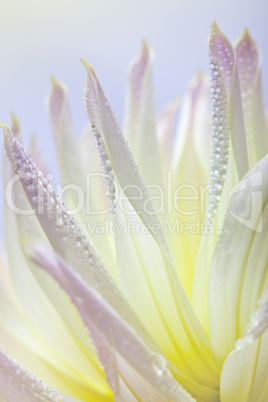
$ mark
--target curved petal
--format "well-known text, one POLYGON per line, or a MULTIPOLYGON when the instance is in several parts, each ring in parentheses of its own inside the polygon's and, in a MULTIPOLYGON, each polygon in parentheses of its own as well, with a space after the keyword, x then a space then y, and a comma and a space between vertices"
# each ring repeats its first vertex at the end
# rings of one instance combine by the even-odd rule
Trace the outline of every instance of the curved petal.
MULTIPOLYGON (((166 261, 152 236, 143 224, 133 208, 127 200, 121 208, 117 207, 116 212, 116 247, 120 288, 128 295, 128 299, 157 345, 182 374, 177 380, 181 383, 185 380, 182 375, 189 380, 188 389, 192 396, 201 398, 201 394, 205 395, 204 399, 209 401, 210 392, 215 397, 221 366, 217 366, 208 341, 197 321, 181 287, 173 271, 166 261), (201 383, 208 389, 201 391, 201 383)), ((155 226, 154 230, 159 229, 155 226)))
MULTIPOLYGON (((98 145, 102 156, 104 168, 104 173, 107 177, 108 181, 108 189, 111 202, 113 215, 115 212, 115 203, 116 199, 115 192, 115 178, 144 223, 148 225, 149 230, 155 224, 159 224, 157 216, 154 210, 153 205, 136 164, 129 149, 126 141, 122 133, 105 95, 100 85, 93 69, 88 63, 84 62, 83 63, 87 71, 87 82, 84 97, 87 113, 92 123, 98 145), (145 202, 147 206, 146 211, 144 207, 145 202)), ((159 233, 151 233, 169 260, 169 254, 164 236, 161 229, 159 233)))
POLYGON ((268 238, 268 155, 253 168, 237 186, 231 198, 221 234, 216 245, 211 267, 209 293, 210 337, 214 352, 219 361, 223 362, 228 354, 234 347, 235 341, 244 334, 250 315, 257 307, 257 303, 263 291, 267 285, 268 251, 266 246, 268 238))
POLYGON ((145 395, 145 399, 167 401, 193 401, 192 397, 174 380, 166 366, 165 360, 161 356, 150 351, 140 338, 136 335, 134 331, 96 291, 82 281, 80 276, 74 273, 63 260, 41 244, 29 247, 29 253, 34 262, 42 268, 46 270, 56 279, 72 300, 80 314, 91 336, 97 350, 99 358, 104 367, 105 373, 116 400, 124 400, 125 390, 120 388, 123 380, 131 395, 139 401, 140 395, 145 395), (152 390, 153 399, 149 394, 152 390))
POLYGON ((95 249, 89 240, 82 231, 76 221, 65 208, 61 201, 47 181, 23 148, 10 131, 7 126, 1 124, 5 135, 5 147, 7 156, 15 171, 19 177, 26 195, 46 235, 54 249, 65 259, 67 263, 80 273, 86 281, 93 287, 112 305, 116 304, 116 309, 121 316, 134 327, 139 334, 150 342, 150 338, 116 283, 95 249), (28 174, 30 170, 30 183, 28 174))
POLYGON ((0 349, 0 397, 3 402, 12 402, 16 401, 25 402, 34 401, 59 402, 64 401, 64 399, 40 380, 36 378, 34 374, 26 372, 18 363, 0 349), (4 397, 4 400, 1 398, 4 397))
POLYGON ((221 400, 224 402, 234 402, 239 400, 239 402, 266 401, 268 397, 268 383, 267 381, 268 371, 268 293, 266 290, 259 302, 259 307, 251 316, 250 321, 243 338, 237 341, 235 349, 230 353, 223 366, 221 377, 221 400))
MULTIPOLYGON (((35 306, 39 305, 39 309, 31 307, 25 310, 15 291, 7 268, 1 264, 0 269, 1 276, 0 289, 0 346, 9 353, 17 358, 27 370, 33 371, 42 379, 62 393, 79 397, 84 400, 96 400, 107 401, 111 399, 110 391, 105 381, 104 375, 98 364, 95 352, 92 348, 89 338, 87 343, 88 349, 79 350, 75 342, 70 341, 70 334, 67 327, 62 328, 61 317, 57 316, 58 320, 53 322, 55 313, 47 309, 45 304, 40 305, 40 299, 42 299, 42 290, 35 294, 35 300, 30 299, 35 289, 35 285, 30 290, 27 286, 24 292, 30 293, 29 298, 35 306), (32 314, 38 312, 40 326, 36 326, 37 320, 32 314), (48 344, 49 335, 53 332, 52 326, 55 331, 54 336, 48 344), (62 337, 59 342, 55 344, 60 334, 62 337), (90 351, 94 359, 89 360, 90 351), (47 313, 47 322, 43 319, 47 313)), ((66 295, 67 308, 75 310, 66 295)), ((42 279, 51 285, 52 280, 41 275, 42 279)), ((58 286, 57 293, 52 294, 55 300, 55 294, 61 293, 58 286)), ((83 325, 83 335, 86 336, 83 325)), ((28 277, 27 271, 25 270, 26 277, 28 277)), ((53 291, 56 286, 52 286, 53 291)))
MULTIPOLYGON (((62 377, 69 377, 68 385, 70 389, 70 394, 84 396, 86 388, 89 394, 105 396, 105 392, 109 394, 107 389, 102 371, 96 359, 96 355, 88 338, 85 333, 83 324, 79 316, 66 297, 60 290, 58 286, 54 286, 49 276, 45 277, 36 270, 31 261, 27 261, 24 254, 23 242, 19 241, 22 237, 47 241, 43 232, 34 214, 27 214, 31 207, 25 195, 21 183, 8 165, 4 168, 7 187, 10 191, 5 210, 6 245, 8 254, 9 266, 16 292, 21 304, 25 310, 25 314, 35 329, 35 334, 37 342, 34 352, 51 366, 52 370, 56 370, 62 384, 67 380, 62 377), (85 371, 90 372, 91 376, 85 376, 85 371), (20 210, 15 211, 14 206, 20 210)), ((26 181, 33 178, 23 176, 26 181)))

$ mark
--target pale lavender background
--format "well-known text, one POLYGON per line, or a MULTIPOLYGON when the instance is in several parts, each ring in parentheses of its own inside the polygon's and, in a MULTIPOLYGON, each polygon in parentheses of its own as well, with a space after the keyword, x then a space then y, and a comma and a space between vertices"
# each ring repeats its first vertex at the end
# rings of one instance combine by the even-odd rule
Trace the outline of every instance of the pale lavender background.
POLYGON ((268 35, 267 12, 267 0, 227 0, 223 1, 211 0, 196 1, 168 0, 50 0, 43 1, 31 0, 0 0, 1 23, 0 30, 0 121, 10 124, 10 110, 14 111, 21 122, 23 134, 27 144, 31 133, 38 132, 44 156, 53 160, 51 133, 44 105, 44 100, 50 88, 49 76, 53 75, 68 85, 74 121, 78 132, 83 128, 87 120, 83 105, 82 96, 85 83, 86 73, 79 59, 81 57, 92 64, 119 119, 122 120, 125 90, 125 74, 128 63, 140 50, 141 41, 144 37, 154 49, 156 55, 154 69, 156 111, 177 94, 185 91, 188 81, 197 70, 208 71, 207 40, 212 22, 216 20, 221 30, 233 41, 241 34, 246 25, 263 50, 263 79, 265 100, 268 104, 268 56, 267 39, 268 35))

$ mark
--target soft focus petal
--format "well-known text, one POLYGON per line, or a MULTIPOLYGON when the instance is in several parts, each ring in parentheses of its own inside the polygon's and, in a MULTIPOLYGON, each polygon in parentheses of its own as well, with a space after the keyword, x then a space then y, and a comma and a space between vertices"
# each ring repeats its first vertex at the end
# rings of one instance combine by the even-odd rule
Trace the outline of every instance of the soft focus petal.
POLYGON ((0 350, 0 397, 2 402, 12 402, 16 401, 25 402, 35 402, 39 401, 56 402, 64 401, 64 399, 40 380, 35 377, 32 373, 28 373, 14 360, 10 358, 7 354, 0 350))
POLYGON ((267 247, 268 233, 268 158, 267 156, 251 170, 239 184, 230 199, 229 208, 227 212, 222 230, 219 236, 212 261, 209 292, 210 336, 215 355, 222 363, 233 348, 236 340, 243 336, 251 313, 256 310, 258 301, 267 284, 268 251, 267 247))
POLYGON ((157 135, 160 146, 160 154, 162 162, 164 175, 164 183, 166 180, 166 175, 171 166, 171 156, 173 145, 172 137, 174 133, 179 111, 181 104, 181 98, 177 96, 174 100, 164 107, 157 119, 157 135))
POLYGON ((237 64, 241 92, 245 124, 246 133, 248 154, 250 166, 254 166, 268 151, 268 137, 266 133, 265 120, 265 114, 264 110, 261 86, 261 75, 260 71, 261 67, 261 54, 258 47, 249 34, 246 29, 243 35, 236 45, 235 50, 236 50, 237 64))
POLYGON ((117 314, 94 289, 84 283, 79 276, 68 267, 63 260, 55 255, 43 245, 40 244, 34 247, 30 246, 30 253, 34 262, 49 272, 59 283, 68 294, 77 308, 95 344, 100 360, 104 367, 105 373, 116 400, 124 400, 126 389, 120 387, 122 379, 128 389, 128 396, 132 394, 139 401, 140 396, 144 394, 145 400, 155 400, 192 401, 193 399, 172 377, 166 366, 165 360, 159 355, 151 352, 131 328, 117 314), (152 399, 149 392, 153 392, 152 399), (134 378, 137 371, 138 376, 134 378))
MULTIPOLYGON (((259 307, 251 316, 250 321, 243 338, 237 341, 235 349, 230 353, 223 366, 223 370, 221 376, 221 400, 224 402, 237 402, 266 401, 268 397, 268 383, 267 381, 268 371, 268 293, 266 290, 259 302, 259 307)), ((267 277, 266 282, 267 285, 267 277)))
POLYGON ((183 102, 178 130, 172 143, 171 166, 172 177, 170 185, 173 190, 173 197, 172 208, 167 215, 166 219, 170 224, 171 229, 167 231, 168 244, 170 244, 171 253, 174 261, 175 271, 187 296, 191 301, 191 296, 193 277, 202 231, 204 218, 206 195, 206 189, 208 181, 210 134, 208 124, 208 87, 207 78, 200 73, 191 81, 189 89, 183 102))
POLYGON ((127 96, 126 103, 127 107, 126 116, 126 136, 135 159, 138 165, 141 174, 146 185, 158 185, 162 186, 163 182, 162 177, 163 173, 161 168, 160 153, 157 140, 156 129, 153 94, 152 73, 151 69, 153 56, 152 51, 148 46, 146 42, 143 42, 142 52, 139 57, 132 62, 129 69, 128 77, 127 96))

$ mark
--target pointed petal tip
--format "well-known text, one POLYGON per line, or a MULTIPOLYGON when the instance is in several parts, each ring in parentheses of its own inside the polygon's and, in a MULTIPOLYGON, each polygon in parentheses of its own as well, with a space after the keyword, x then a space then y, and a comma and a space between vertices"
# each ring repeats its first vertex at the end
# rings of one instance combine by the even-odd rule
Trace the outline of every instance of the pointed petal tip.
POLYGON ((229 44, 229 40, 228 39, 224 34, 219 28, 216 22, 214 21, 211 28, 210 34, 208 40, 208 44, 211 51, 211 46, 212 46, 215 39, 215 38, 219 38, 224 41, 227 41, 229 44))
POLYGON ((11 111, 11 116, 12 124, 17 124, 18 125, 19 124, 19 120, 18 119, 13 111, 11 111))
POLYGON ((147 40, 143 38, 142 41, 142 53, 148 53, 150 50, 150 48, 147 41, 145 41, 147 40))
POLYGON ((247 27, 245 27, 242 35, 243 38, 249 38, 250 36, 249 32, 247 27))
POLYGON ((95 74, 94 70, 92 66, 93 65, 91 65, 81 58, 80 59, 80 60, 88 72, 88 73, 92 73, 95 74))
POLYGON ((208 39, 208 46, 211 51, 210 47, 211 49, 211 44, 216 35, 220 33, 220 31, 218 27, 218 26, 215 21, 213 21, 210 32, 208 39))
POLYGON ((9 126, 4 123, 0 122, 0 128, 2 129, 4 136, 4 137, 11 136, 11 132, 9 128, 9 126))
POLYGON ((239 37, 235 44, 236 48, 239 44, 243 43, 247 43, 255 46, 258 47, 256 43, 250 34, 248 28, 244 28, 242 35, 239 37))
POLYGON ((56 87, 60 86, 60 84, 58 80, 53 76, 51 76, 50 78, 51 84, 54 86, 52 87, 56 87))
POLYGON ((211 27, 210 35, 211 34, 219 33, 221 32, 216 22, 214 20, 211 27))

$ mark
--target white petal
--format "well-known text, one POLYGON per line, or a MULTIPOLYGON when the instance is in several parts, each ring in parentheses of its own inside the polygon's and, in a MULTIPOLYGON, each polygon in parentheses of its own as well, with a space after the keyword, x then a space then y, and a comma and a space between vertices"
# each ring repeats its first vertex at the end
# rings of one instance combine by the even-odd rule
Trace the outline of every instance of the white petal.
POLYGON ((267 156, 255 166, 238 185, 230 200, 223 227, 216 246, 212 262, 209 291, 210 337, 215 354, 222 363, 228 354, 234 347, 236 339, 243 336, 250 314, 257 309, 257 302, 267 284, 268 251, 266 246, 268 238, 268 158, 267 156))
POLYGON ((235 349, 230 353, 223 366, 221 377, 221 400, 224 402, 233 402, 237 401, 241 402, 262 401, 266 401, 268 397, 268 381, 267 383, 268 370, 268 292, 266 291, 260 300, 259 307, 251 316, 250 322, 243 338, 237 341, 235 349))

